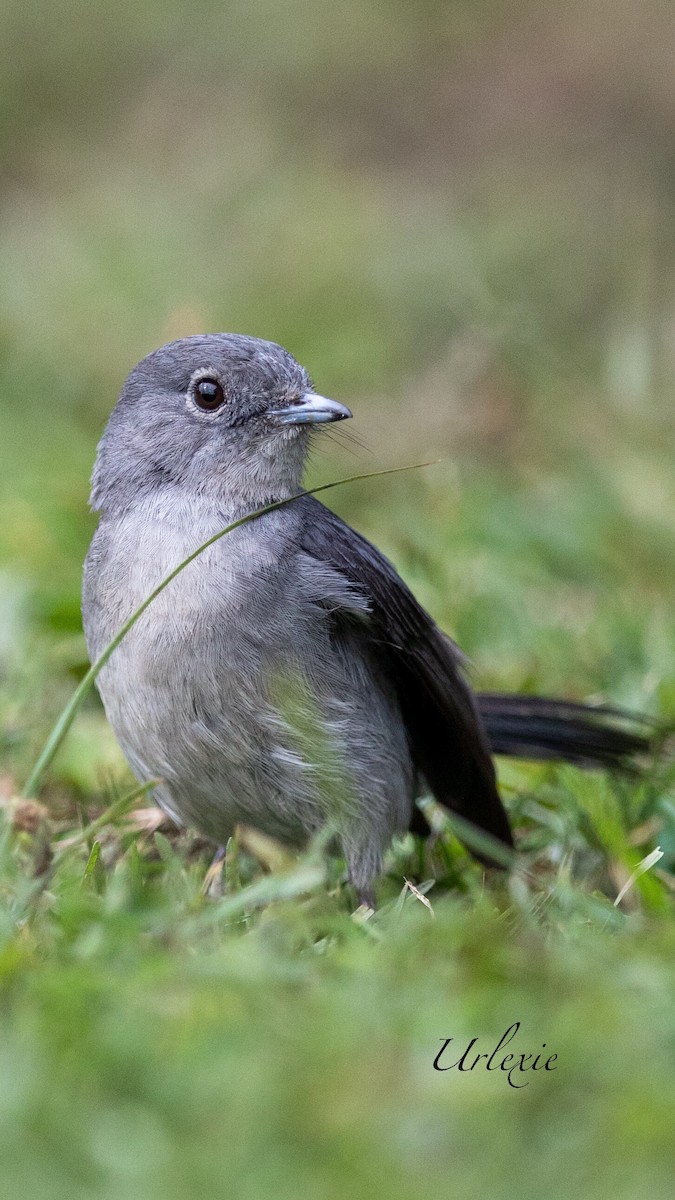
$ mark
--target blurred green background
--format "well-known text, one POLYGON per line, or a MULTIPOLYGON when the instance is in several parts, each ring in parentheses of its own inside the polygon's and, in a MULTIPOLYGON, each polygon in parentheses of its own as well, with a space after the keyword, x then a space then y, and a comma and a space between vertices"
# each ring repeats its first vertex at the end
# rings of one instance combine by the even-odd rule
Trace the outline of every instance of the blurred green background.
MULTIPOLYGON (((317 445, 310 481, 433 457, 440 466, 334 491, 329 501, 392 556, 421 599, 471 656, 476 684, 622 702, 671 718, 675 709, 675 405, 675 12, 669 0, 510 0, 233 3, 142 0, 133 7, 3 0, 0 28, 0 797, 14 794, 86 662, 79 617, 79 570, 93 526, 86 499, 96 441, 126 373, 141 356, 171 337, 218 329, 244 332, 283 342, 310 371, 320 390, 351 405, 357 420, 317 445)), ((675 858, 672 788, 662 780, 632 791, 573 773, 506 767, 505 788, 527 837, 547 804, 546 878, 533 896, 474 893, 470 884, 444 898, 432 933, 426 912, 382 920, 381 941, 355 930, 344 898, 270 908, 262 922, 195 941, 179 924, 202 894, 193 859, 116 843, 97 888, 81 894, 83 864, 37 904, 25 878, 35 854, 10 839, 1 899, 8 1048, 0 1054, 0 1158, 11 1195, 113 1197, 159 1194, 311 1195, 531 1194, 569 1185, 569 1195, 668 1195, 673 1111, 672 926, 667 869, 675 858), (476 1077, 431 1076, 436 1037, 503 1029, 514 1019, 529 1020, 530 1042, 562 1041, 567 1066, 519 1096, 476 1077), (611 888, 658 839, 667 853, 662 874, 620 926, 611 888)), ((53 768, 46 799, 58 815, 97 810, 130 779, 94 699, 53 768)))

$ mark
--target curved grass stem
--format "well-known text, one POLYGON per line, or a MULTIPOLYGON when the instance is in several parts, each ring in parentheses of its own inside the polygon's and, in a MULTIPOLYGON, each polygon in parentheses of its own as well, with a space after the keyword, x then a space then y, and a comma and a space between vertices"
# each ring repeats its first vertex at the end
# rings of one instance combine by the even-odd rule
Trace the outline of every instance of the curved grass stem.
POLYGON ((38 793, 44 775, 64 739, 98 675, 120 643, 142 614, 163 590, 193 561, 206 549, 220 539, 237 528, 263 515, 283 507, 301 497, 320 493, 341 485, 433 465, 433 461, 358 474, 323 484, 267 505, 231 523, 205 541, 173 569, 136 609, 86 673, 58 718, 36 762, 23 790, 24 797, 34 797, 38 793))

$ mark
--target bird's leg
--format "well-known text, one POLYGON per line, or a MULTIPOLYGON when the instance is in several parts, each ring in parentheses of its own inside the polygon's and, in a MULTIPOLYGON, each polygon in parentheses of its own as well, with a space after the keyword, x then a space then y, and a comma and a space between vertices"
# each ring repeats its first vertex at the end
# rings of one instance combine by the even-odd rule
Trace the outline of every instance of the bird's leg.
POLYGON ((210 865, 206 872, 202 886, 202 893, 213 898, 219 898, 222 893, 221 879, 222 863, 224 862, 226 851, 225 847, 219 846, 216 850, 210 865))
POLYGON ((359 907, 375 910, 376 906, 375 896, 372 887, 367 887, 363 888, 357 888, 356 893, 359 907))

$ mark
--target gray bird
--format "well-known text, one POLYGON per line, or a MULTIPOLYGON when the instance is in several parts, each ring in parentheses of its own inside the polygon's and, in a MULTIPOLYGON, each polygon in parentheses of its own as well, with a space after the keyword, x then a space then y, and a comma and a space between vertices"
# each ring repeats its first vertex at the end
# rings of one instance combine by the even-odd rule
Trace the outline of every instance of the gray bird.
MULTIPOLYGON (((336 830, 358 898, 372 903, 372 887, 391 837, 423 820, 414 801, 425 791, 506 846, 513 845, 509 822, 497 790, 491 750, 608 764, 645 747, 643 736, 617 727, 612 713, 528 697, 474 696, 464 678, 460 651, 424 611, 390 564, 372 545, 311 496, 304 496, 235 530, 203 552, 151 603, 97 678, 103 704, 129 763, 140 780, 162 778, 156 800, 178 823, 193 825, 221 846, 240 821, 296 846, 330 822, 336 830)), ((316 394, 307 373, 284 348, 257 338, 222 334, 178 339, 146 357, 128 376, 98 448, 90 501, 101 517, 84 566, 83 619, 89 655, 94 661, 134 610, 182 559, 227 524, 267 504, 299 494, 309 442, 317 426, 351 417, 346 406, 316 394)))

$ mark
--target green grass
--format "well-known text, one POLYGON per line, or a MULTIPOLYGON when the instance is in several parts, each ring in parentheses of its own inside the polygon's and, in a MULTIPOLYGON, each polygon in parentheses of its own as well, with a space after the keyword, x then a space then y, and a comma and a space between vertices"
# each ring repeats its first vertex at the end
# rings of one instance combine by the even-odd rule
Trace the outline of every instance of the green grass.
POLYGON ((182 1196, 232 1190, 239 1195, 418 1195, 421 1186, 441 1196, 451 1181, 453 1194, 542 1195, 639 1195, 647 1178, 651 1195, 668 1196, 675 1097, 672 1076, 673 928, 651 901, 641 913, 621 914, 562 870, 531 892, 523 877, 483 893, 467 871, 467 893, 439 897, 433 918, 415 899, 388 902, 367 924, 355 922, 340 887, 323 883, 320 871, 268 876, 267 894, 238 905, 203 898, 204 861, 165 841, 116 832, 104 839, 100 869, 86 874, 86 855, 56 870, 40 896, 26 880, 27 850, 5 857, 2 934, 3 1032, 0 1142, 7 1193, 46 1196, 182 1196), (512 1091, 502 1074, 434 1072, 431 1065, 444 1037, 493 1043, 515 1019, 521 1022, 522 1049, 558 1053, 557 1071, 512 1091))
MULTIPOLYGON (((636 781, 552 766, 501 763, 502 786, 518 832, 521 863, 510 878, 486 878, 442 824, 426 845, 409 837, 391 849, 373 917, 357 914, 339 860, 326 860, 319 845, 299 860, 255 837, 231 844, 221 871, 207 874, 212 850, 193 835, 137 827, 123 799, 127 777, 92 699, 54 763, 41 808, 6 807, 0 856, 0 1147, 7 1194, 55 1197, 189 1196, 222 1190, 247 1197, 452 1194, 634 1196, 647 1185, 652 1196, 669 1195, 675 1103, 673 1006, 675 927, 672 918, 675 811, 672 770, 665 761, 636 781), (512 1022, 519 1021, 518 1052, 558 1054, 556 1069, 514 1091, 501 1071, 435 1072, 432 1064, 445 1037, 489 1051, 512 1022), (631 887, 620 909, 612 902, 631 871, 657 843, 665 857, 631 887), (423 885, 432 913, 404 886, 406 877, 423 885)), ((480 681, 579 694, 589 687, 610 698, 653 706, 670 695, 667 657, 660 679, 649 679, 654 622, 665 645, 674 631, 665 589, 651 579, 649 613, 636 614, 641 576, 612 549, 609 533, 618 509, 578 493, 565 530, 551 528, 515 482, 474 473, 453 489, 442 469, 424 479, 371 481, 401 491, 398 512, 370 497, 370 523, 426 601, 461 630, 480 681)), ((35 615, 14 643, 14 677, 3 692, 6 760, 18 773, 81 658, 71 637, 43 632, 35 615), (52 676, 48 703, 33 708, 32 696, 52 676), (26 708, 11 706, 21 678, 26 708), (27 670, 31 637, 42 650, 27 670)), ((639 524, 621 530, 625 542, 640 542, 639 524)))

